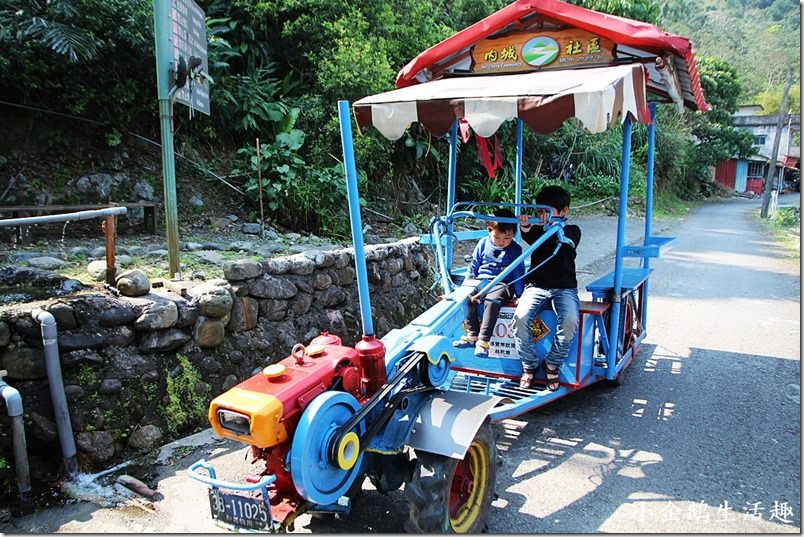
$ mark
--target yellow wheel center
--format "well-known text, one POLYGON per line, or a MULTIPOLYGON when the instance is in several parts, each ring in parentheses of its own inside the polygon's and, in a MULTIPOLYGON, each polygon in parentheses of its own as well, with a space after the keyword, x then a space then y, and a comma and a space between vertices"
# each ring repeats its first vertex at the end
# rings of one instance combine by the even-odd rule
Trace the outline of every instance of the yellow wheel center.
POLYGON ((349 470, 354 466, 359 454, 359 437, 355 432, 351 431, 345 435, 338 446, 337 455, 337 465, 343 470, 349 470))
POLYGON ((484 446, 480 442, 474 441, 470 447, 464 460, 460 464, 466 464, 472 481, 467 483, 465 479, 461 479, 460 483, 453 482, 452 493, 456 493, 466 500, 461 503, 454 517, 450 516, 450 522, 454 533, 465 533, 469 532, 480 513, 488 482, 489 455, 484 446), (455 490, 457 485, 461 490, 455 490))

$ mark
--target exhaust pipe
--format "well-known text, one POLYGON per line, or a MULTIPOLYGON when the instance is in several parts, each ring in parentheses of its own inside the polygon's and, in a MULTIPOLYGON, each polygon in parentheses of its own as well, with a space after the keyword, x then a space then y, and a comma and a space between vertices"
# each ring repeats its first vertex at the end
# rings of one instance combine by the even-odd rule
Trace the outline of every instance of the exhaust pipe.
POLYGON ((64 464, 70 478, 74 477, 77 473, 77 463, 76 450, 61 372, 58 348, 58 341, 56 321, 53 314, 38 308, 31 312, 33 319, 37 321, 41 327, 44 348, 46 369, 55 419, 59 436, 64 464))
POLYGON ((5 401, 8 415, 11 419, 13 439, 13 446, 15 462, 15 471, 18 483, 18 490, 22 499, 24 499, 26 495, 31 489, 30 474, 27 453, 27 449, 23 419, 23 408, 21 396, 18 390, 8 385, 3 379, 7 374, 6 370, 0 370, 0 393, 5 401))

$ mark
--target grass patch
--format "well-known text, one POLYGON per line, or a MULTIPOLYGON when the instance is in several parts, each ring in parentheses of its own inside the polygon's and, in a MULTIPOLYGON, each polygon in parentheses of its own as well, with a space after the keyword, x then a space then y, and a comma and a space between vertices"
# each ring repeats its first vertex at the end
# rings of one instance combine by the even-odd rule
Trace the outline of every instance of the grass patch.
POLYGON ((201 374, 193 365, 187 356, 180 354, 176 354, 181 366, 181 373, 173 377, 167 372, 167 395, 170 402, 160 410, 170 433, 175 434, 185 427, 203 421, 206 417, 210 388, 203 380, 201 374))
POLYGON ((800 259, 801 235, 800 207, 780 207, 773 216, 765 219, 760 218, 761 225, 768 229, 784 248, 790 252, 795 259, 800 259))

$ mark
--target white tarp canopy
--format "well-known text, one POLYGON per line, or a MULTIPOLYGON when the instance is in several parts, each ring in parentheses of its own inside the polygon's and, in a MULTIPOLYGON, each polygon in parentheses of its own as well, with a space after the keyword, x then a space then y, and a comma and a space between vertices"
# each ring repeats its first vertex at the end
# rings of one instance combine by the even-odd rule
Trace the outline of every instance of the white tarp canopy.
POLYGON ((437 136, 445 134, 455 119, 465 119, 478 136, 491 137, 505 120, 519 118, 537 133, 548 134, 557 130, 563 121, 571 117, 577 117, 588 131, 595 133, 602 132, 619 120, 624 121, 627 114, 641 123, 649 123, 645 85, 645 69, 640 63, 596 68, 541 71, 523 74, 464 76, 436 80, 363 98, 353 104, 358 127, 362 130, 371 124, 389 139, 399 139, 413 122, 418 122, 427 130, 437 136))

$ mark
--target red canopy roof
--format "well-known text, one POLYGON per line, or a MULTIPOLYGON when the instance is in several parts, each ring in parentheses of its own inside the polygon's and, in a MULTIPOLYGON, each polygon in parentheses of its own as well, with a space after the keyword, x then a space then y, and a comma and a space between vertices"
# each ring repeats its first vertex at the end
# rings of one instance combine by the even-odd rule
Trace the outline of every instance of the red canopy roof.
POLYGON ((482 39, 506 33, 511 30, 524 30, 535 24, 547 21, 554 25, 576 27, 609 39, 617 44, 617 63, 640 61, 645 63, 649 73, 648 91, 673 98, 673 93, 679 89, 685 106, 707 112, 711 107, 706 103, 700 81, 700 77, 692 46, 687 38, 667 33, 650 24, 594 11, 557 0, 518 0, 513 3, 424 51, 405 66, 397 75, 396 86, 402 88, 430 80, 434 71, 443 70, 454 59, 482 39), (660 66, 672 59, 671 71, 675 71, 676 84, 668 84, 666 75, 662 77, 656 67, 656 58, 660 66))

